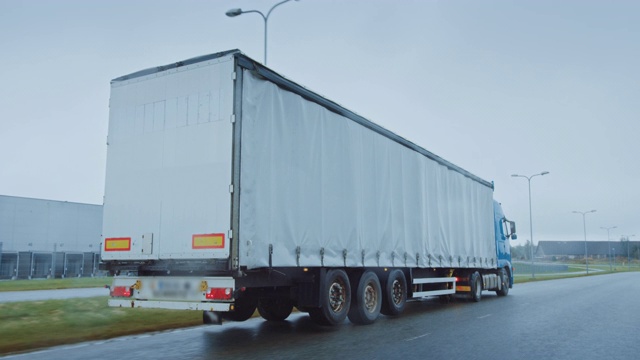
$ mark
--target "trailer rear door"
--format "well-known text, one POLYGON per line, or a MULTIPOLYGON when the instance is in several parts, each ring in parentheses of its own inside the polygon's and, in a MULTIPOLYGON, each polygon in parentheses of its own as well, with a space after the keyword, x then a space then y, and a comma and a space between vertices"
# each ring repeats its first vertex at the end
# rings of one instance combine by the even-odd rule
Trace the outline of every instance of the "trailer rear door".
POLYGON ((102 258, 106 260, 228 258, 231 203, 232 122, 233 82, 234 61, 232 55, 184 66, 174 66, 166 70, 160 68, 112 81, 104 206, 102 258))

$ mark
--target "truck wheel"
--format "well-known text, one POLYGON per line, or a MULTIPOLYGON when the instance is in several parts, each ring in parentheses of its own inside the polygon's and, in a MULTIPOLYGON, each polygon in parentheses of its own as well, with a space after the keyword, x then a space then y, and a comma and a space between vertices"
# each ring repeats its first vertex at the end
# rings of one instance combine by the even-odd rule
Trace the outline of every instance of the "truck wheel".
POLYGON ((384 289, 382 302, 381 313, 385 315, 396 316, 403 312, 406 305, 407 295, 407 283, 404 274, 401 270, 395 269, 389 273, 384 289))
POLYGON ((276 298, 264 298, 259 300, 257 307, 258 312, 265 320, 270 321, 282 321, 286 320, 291 313, 293 309, 293 303, 290 299, 276 298))
POLYGON ((379 316, 382 304, 382 294, 380 282, 376 274, 370 271, 366 271, 359 279, 357 289, 353 298, 353 302, 348 314, 350 321, 355 324, 363 325, 372 324, 379 316))
POLYGON ((481 300, 482 286, 482 278, 480 274, 476 271, 476 272, 472 273, 469 281, 471 290, 470 293, 470 300, 475 301, 473 302, 478 302, 481 300))
POLYGON ((309 314, 313 321, 321 325, 337 325, 345 320, 349 311, 351 303, 351 287, 346 273, 343 270, 333 269, 327 272, 325 276, 325 280, 320 289, 320 301, 321 307, 310 309, 309 314))
POLYGON ((503 267, 500 271, 499 276, 501 284, 500 290, 496 290, 496 294, 499 296, 507 296, 509 292, 509 277, 507 272, 503 267))
POLYGON ((236 300, 234 306, 234 310, 229 312, 223 313, 223 318, 232 321, 237 321, 239 322, 247 320, 252 317, 255 312, 257 304, 256 299, 248 297, 244 297, 236 300))

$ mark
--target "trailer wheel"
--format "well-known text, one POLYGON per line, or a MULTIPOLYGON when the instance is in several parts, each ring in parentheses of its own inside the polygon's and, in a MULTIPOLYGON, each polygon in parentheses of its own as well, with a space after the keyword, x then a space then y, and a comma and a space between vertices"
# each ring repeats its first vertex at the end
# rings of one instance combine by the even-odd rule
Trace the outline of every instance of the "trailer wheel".
POLYGON ((478 302, 481 300, 482 286, 482 278, 480 274, 476 271, 477 272, 472 273, 469 281, 471 289, 470 294, 470 299, 474 302, 478 302))
POLYGON ((276 298, 264 298, 259 300, 257 307, 258 312, 265 320, 270 321, 282 321, 286 320, 291 313, 293 309, 293 303, 290 299, 276 298))
POLYGON ((320 301, 321 307, 317 308, 310 308, 309 314, 313 321, 321 325, 337 325, 345 320, 349 311, 351 303, 351 287, 346 273, 343 270, 334 269, 327 271, 325 276, 325 280, 320 289, 320 301))
POLYGON ((401 314, 403 312, 406 305, 407 297, 407 283, 404 274, 401 270, 395 269, 390 272, 387 278, 384 289, 382 302, 381 313, 385 315, 394 316, 401 314))
POLYGON ((380 282, 376 274, 370 271, 366 271, 360 278, 358 282, 358 286, 354 296, 352 305, 348 314, 350 321, 355 324, 363 325, 372 324, 379 316, 382 304, 382 294, 380 282))
POLYGON ((229 312, 223 313, 223 318, 232 321, 237 321, 239 322, 247 320, 252 317, 256 310, 257 305, 257 301, 253 298, 249 297, 243 297, 236 300, 234 306, 234 310, 229 312))
POLYGON ((496 294, 499 296, 507 296, 509 292, 509 278, 507 272, 504 268, 501 268, 500 271, 499 276, 501 284, 500 290, 496 290, 496 294))

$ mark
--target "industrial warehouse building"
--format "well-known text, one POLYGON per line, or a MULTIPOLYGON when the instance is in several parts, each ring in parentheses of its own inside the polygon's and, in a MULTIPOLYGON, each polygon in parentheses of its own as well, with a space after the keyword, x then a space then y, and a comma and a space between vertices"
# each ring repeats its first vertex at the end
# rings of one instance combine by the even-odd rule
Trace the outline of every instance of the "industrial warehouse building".
POLYGON ((98 205, 8 196, 0 195, 0 279, 20 279, 92 276, 97 275, 100 250, 103 206, 98 205))

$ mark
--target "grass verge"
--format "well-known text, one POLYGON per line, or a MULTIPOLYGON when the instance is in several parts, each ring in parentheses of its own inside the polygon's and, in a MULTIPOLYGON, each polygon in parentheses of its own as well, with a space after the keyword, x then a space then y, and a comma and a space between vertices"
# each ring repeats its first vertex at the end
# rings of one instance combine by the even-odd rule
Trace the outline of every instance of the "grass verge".
POLYGON ((111 285, 113 279, 110 277, 99 277, 95 278, 77 278, 55 279, 45 279, 23 280, 0 281, 0 292, 9 291, 47 290, 59 289, 78 288, 105 287, 105 285, 111 285))
POLYGON ((149 309, 111 308, 107 306, 107 296, 81 299, 39 301, 28 302, 0 303, 0 355, 46 347, 95 340, 107 339, 119 336, 186 327, 202 324, 202 313, 197 311, 182 311, 149 309))
POLYGON ((537 273, 533 279, 530 273, 526 274, 517 274, 514 278, 514 284, 519 284, 537 281, 543 281, 577 277, 594 276, 626 272, 638 272, 638 269, 620 269, 611 271, 603 266, 590 266, 591 271, 587 276, 584 266, 580 267, 569 266, 569 271, 561 273, 549 274, 541 273, 537 273))

